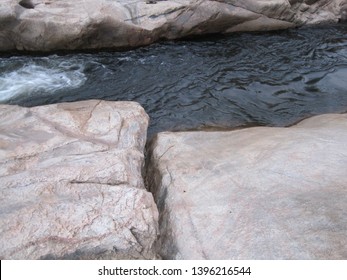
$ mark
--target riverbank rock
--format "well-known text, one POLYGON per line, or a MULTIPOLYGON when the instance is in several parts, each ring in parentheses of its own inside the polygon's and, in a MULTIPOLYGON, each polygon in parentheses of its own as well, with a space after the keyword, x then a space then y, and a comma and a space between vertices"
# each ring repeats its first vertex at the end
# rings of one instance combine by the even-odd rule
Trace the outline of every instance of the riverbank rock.
POLYGON ((0 259, 148 259, 155 258, 152 246, 157 236, 157 223, 158 213, 151 194, 145 189, 141 173, 148 120, 148 116, 138 104, 133 102, 111 102, 91 100, 79 102, 28 108, 0 104, 0 259))
POLYGON ((167 132, 158 134, 151 144, 147 180, 153 191, 160 213, 159 225, 160 233, 158 248, 163 258, 170 259, 347 259, 347 253, 347 126, 347 114, 340 115, 324 115, 311 118, 289 128, 271 128, 265 127, 251 128, 227 132, 183 132, 173 133, 167 132))
POLYGON ((282 29, 310 24, 336 22, 346 19, 347 0, 274 0, 270 1, 258 0, 178 0, 174 1, 116 0, 61 0, 57 1, 49 0, 2 0, 0 4, 0 51, 26 50, 31 51, 45 51, 114 48, 119 49, 135 47, 149 44, 162 39, 175 39, 189 36, 213 33, 227 33, 239 31, 254 31, 282 29))

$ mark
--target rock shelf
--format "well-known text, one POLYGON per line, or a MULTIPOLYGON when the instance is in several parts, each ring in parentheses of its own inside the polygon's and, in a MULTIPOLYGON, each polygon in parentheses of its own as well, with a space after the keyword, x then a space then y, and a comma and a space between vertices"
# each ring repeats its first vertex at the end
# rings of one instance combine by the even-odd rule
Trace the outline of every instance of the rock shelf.
POLYGON ((0 259, 267 259, 346 259, 347 245, 347 147, 347 114, 331 114, 312 117, 288 128, 258 127, 229 131, 164 132, 157 135, 148 145, 146 168, 144 168, 144 154, 148 116, 136 102, 86 101, 26 108, 10 105, 0 105, 0 259), (148 185, 146 190, 143 175, 148 185))
POLYGON ((0 51, 44 51, 71 50, 87 50, 107 48, 120 49, 127 49, 150 44, 159 40, 174 39, 190 36, 215 33, 227 33, 243 31, 263 31, 283 29, 313 24, 337 22, 347 19, 347 0, 328 0, 303 1, 273 0, 269 1, 259 0, 172 0, 164 1, 126 0, 26 0, 2 0, 0 4, 0 51))

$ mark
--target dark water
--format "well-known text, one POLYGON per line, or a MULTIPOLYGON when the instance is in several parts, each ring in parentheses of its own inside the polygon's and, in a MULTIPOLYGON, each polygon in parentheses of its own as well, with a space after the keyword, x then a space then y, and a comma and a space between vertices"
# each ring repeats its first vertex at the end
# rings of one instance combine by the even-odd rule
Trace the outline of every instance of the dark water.
POLYGON ((235 127, 252 125, 287 126, 309 116, 326 113, 347 111, 347 24, 330 26, 298 29, 268 33, 236 34, 225 37, 213 37, 191 41, 166 42, 126 52, 103 52, 88 54, 73 54, 42 56, 0 56, 0 102, 28 106, 96 98, 110 100, 132 100, 141 103, 151 117, 150 134, 165 130, 179 130, 220 127, 235 127))

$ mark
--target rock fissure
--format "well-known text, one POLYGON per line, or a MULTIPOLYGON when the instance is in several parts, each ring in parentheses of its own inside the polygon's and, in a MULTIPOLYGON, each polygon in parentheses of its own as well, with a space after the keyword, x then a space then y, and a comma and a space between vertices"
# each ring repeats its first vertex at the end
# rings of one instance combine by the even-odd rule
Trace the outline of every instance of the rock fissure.
POLYGON ((125 186, 130 182, 125 181, 109 182, 105 182, 89 181, 81 181, 73 180, 75 181, 70 181, 71 184, 78 184, 76 185, 85 184, 101 185, 112 186, 125 186))
MULTIPOLYGON (((18 133, 0 134, 2 158, 0 168, 1 205, 0 218, 0 254, 2 259, 89 258, 135 258, 198 259, 332 259, 347 258, 346 183, 345 173, 347 164, 345 147, 347 115, 326 115, 312 118, 287 129, 276 129, 276 138, 272 128, 217 132, 175 132, 159 133, 148 148, 148 156, 144 162, 144 148, 149 117, 141 107, 132 102, 112 102, 92 100, 69 104, 51 105, 27 109, 8 105, 0 105, 8 113, 11 109, 21 117, 15 119, 0 115, 2 125, 18 133)), ((247 31, 273 30, 310 24, 339 21, 346 17, 347 4, 346 0, 288 1, 184 1, 167 1, 148 6, 144 1, 78 1, 5 0, 0 3, 0 51, 26 50, 43 51, 74 49, 126 48, 144 45, 163 39, 175 39, 193 35, 247 31)))
MULTIPOLYGON (((144 172, 141 173, 148 118, 140 107, 130 102, 84 101, 67 104, 50 105, 28 109, 7 105, 16 110, 21 118, 5 118, 1 125, 11 127, 14 131, 19 128, 35 132, 35 136, 47 134, 38 133, 38 128, 49 130, 56 125, 41 117, 47 113, 54 115, 55 121, 70 127, 78 127, 81 133, 76 133, 72 150, 63 148, 65 144, 57 144, 60 148, 55 150, 44 148, 26 161, 26 172, 19 169, 3 169, 5 164, 0 165, 2 209, 0 213, 0 254, 5 259, 90 259, 136 258, 193 259, 339 259, 345 257, 347 224, 343 206, 347 205, 345 172, 347 164, 345 145, 347 138, 347 114, 316 116, 287 128, 251 128, 228 131, 167 132, 158 134, 148 145, 144 172), (90 124, 104 119, 108 123, 115 121, 108 116, 114 111, 124 123, 116 129, 124 131, 113 134, 121 142, 119 146, 110 145, 102 153, 94 141, 86 143, 83 134, 91 132, 92 126, 87 129, 86 118, 90 124), (119 164, 124 152, 127 158, 136 155, 136 159, 119 164), (131 130, 131 122, 142 126, 141 130, 131 130), (74 148, 81 148, 88 144, 88 149, 75 153, 74 148), (77 156, 79 163, 77 168, 73 167, 77 156), (64 162, 65 169, 59 169, 64 162)), ((41 139, 38 145, 46 145, 53 139, 64 143, 71 135, 53 129, 58 136, 41 139)), ((23 141, 14 134, 6 134, 5 141, 23 141)), ((28 150, 32 149, 32 144, 22 147, 28 150)), ((93 133, 95 138, 100 137, 98 133, 93 133)))

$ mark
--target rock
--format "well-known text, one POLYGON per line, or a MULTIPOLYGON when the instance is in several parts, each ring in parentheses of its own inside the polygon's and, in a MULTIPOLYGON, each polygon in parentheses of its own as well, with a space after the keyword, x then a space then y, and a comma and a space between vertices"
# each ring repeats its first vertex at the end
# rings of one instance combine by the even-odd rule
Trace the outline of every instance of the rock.
POLYGON ((144 158, 143 151, 146 139, 148 116, 138 104, 133 102, 110 102, 94 100, 29 108, 0 104, 0 259, 151 259, 156 257, 152 246, 157 236, 157 225, 158 213, 152 195, 145 189, 141 173, 144 158))
POLYGON ((0 51, 26 50, 31 51, 43 51, 89 49, 112 48, 118 49, 135 47, 149 44, 162 39, 173 39, 210 33, 227 33, 239 31, 250 31, 273 30, 325 22, 336 22, 346 19, 347 0, 273 0, 269 1, 259 0, 176 0, 160 1, 132 0, 77 0, 73 1, 65 0, 56 1, 48 0, 2 0, 0 4, 0 51))
POLYGON ((149 147, 149 158, 147 180, 158 206, 160 215, 159 221, 160 237, 157 246, 162 257, 166 259, 347 259, 347 253, 347 128, 347 114, 337 115, 321 115, 308 119, 290 128, 270 128, 262 127, 223 132, 167 132, 158 134, 149 147))

